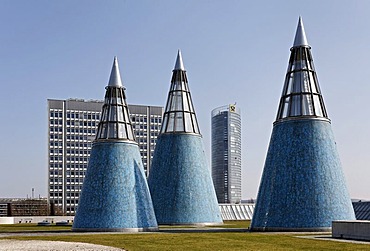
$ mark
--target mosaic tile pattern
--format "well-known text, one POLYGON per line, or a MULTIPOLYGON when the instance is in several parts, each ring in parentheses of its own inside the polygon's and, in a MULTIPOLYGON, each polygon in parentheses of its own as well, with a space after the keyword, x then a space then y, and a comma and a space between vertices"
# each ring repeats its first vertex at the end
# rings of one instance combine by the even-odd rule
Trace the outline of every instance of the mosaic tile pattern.
POLYGON ((331 227, 332 220, 354 220, 355 216, 347 189, 330 122, 325 120, 305 119, 297 119, 279 122, 274 125, 260 186, 253 218, 251 226, 252 230, 258 231, 315 230, 326 230, 331 227))
POLYGON ((211 173, 206 158, 201 136, 197 135, 176 133, 178 134, 162 134, 158 137, 148 182, 158 223, 161 224, 191 224, 220 223, 222 220, 211 176, 211 173))
POLYGON ((129 142, 95 142, 93 145, 87 170, 80 198, 79 205, 73 226, 73 231, 134 231, 157 230, 157 224, 151 199, 145 176, 139 149, 137 145, 129 142))

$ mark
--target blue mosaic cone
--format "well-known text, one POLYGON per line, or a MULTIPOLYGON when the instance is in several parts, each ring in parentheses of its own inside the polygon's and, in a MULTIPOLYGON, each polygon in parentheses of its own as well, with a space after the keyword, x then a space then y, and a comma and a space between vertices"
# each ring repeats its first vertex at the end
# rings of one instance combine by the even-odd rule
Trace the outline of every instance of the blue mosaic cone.
POLYGON ((102 117, 98 127, 96 138, 92 146, 89 162, 80 197, 80 199, 72 230, 75 231, 128 231, 132 232, 143 231, 156 231, 158 227, 150 194, 145 175, 141 157, 138 145, 135 141, 126 101, 124 89, 119 72, 118 63, 117 59, 115 58, 110 79, 108 84, 102 111, 102 117))
POLYGON ((252 231, 329 231, 333 220, 354 220, 355 216, 347 188, 330 122, 324 104, 313 63, 312 57, 301 19, 300 17, 294 44, 292 48, 288 69, 276 120, 274 124, 258 194, 251 226, 252 231))
POLYGON ((222 223, 222 220, 212 180, 211 173, 207 161, 195 113, 190 95, 186 74, 183 64, 180 51, 179 51, 173 73, 170 90, 165 111, 160 135, 158 136, 156 146, 150 171, 148 181, 157 220, 159 224, 185 224, 196 225, 222 223))

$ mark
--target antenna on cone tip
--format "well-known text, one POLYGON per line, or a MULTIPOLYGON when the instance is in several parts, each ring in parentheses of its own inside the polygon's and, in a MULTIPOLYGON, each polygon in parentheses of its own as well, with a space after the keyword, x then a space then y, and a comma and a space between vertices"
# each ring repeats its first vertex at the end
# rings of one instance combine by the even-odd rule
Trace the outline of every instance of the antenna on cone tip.
POLYGON ((293 46, 293 47, 308 46, 309 46, 305 32, 303 23, 302 18, 300 15, 299 19, 298 24, 294 41, 293 46))
POLYGON ((118 64, 118 60, 116 56, 115 55, 113 64, 109 81, 108 86, 115 87, 123 87, 122 81, 121 78, 118 64))
POLYGON ((185 70, 182 58, 181 50, 179 48, 176 61, 175 65, 174 70, 183 70, 183 71, 185 70))

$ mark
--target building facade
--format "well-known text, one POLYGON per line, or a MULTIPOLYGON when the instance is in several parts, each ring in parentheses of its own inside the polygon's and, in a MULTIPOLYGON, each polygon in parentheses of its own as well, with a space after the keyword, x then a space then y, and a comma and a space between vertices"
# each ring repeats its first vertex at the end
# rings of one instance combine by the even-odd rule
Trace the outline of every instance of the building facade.
MULTIPOLYGON (((60 211, 67 215, 74 215, 79 201, 79 196, 89 159, 92 142, 95 138, 97 127, 99 123, 103 101, 86 101, 82 99, 72 99, 62 100, 48 99, 48 195, 49 201, 55 205, 55 212, 60 211)), ((130 112, 136 140, 139 145, 145 171, 147 176, 149 173, 151 160, 162 121, 163 107, 155 106, 128 105, 130 112)))
POLYGON ((50 214, 50 210, 47 198, 0 198, 0 217, 5 217, 28 216, 45 216, 50 214))
POLYGON ((234 105, 229 105, 216 108, 212 111, 211 126, 211 142, 212 175, 217 197, 219 203, 239 203, 241 199, 241 122, 240 109, 234 105))

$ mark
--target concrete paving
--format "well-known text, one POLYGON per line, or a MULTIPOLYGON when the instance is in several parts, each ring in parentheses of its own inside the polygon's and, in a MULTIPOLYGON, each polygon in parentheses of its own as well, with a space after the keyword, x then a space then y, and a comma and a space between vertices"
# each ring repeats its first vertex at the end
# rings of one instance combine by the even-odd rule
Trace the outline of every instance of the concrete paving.
POLYGON ((28 241, 20 240, 11 240, 5 239, 0 241, 0 251, 7 251, 11 250, 16 251, 122 251, 123 249, 116 248, 105 246, 85 243, 73 242, 51 241, 46 241, 32 240, 28 241))
POLYGON ((349 239, 340 239, 334 238, 330 235, 305 235, 303 236, 295 236, 298 238, 313 239, 317 240, 330 241, 341 242, 357 244, 363 244, 370 245, 370 242, 368 241, 351 240, 349 239))

